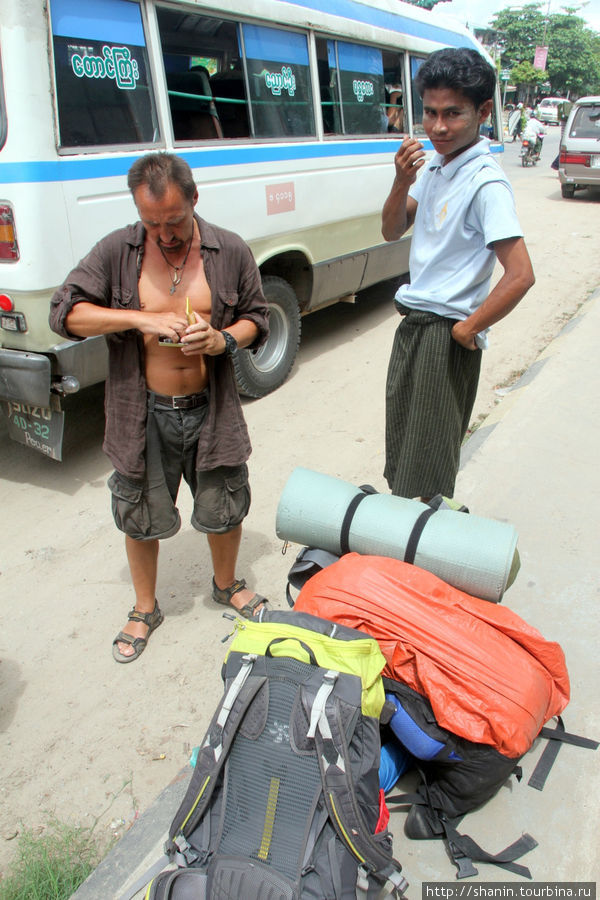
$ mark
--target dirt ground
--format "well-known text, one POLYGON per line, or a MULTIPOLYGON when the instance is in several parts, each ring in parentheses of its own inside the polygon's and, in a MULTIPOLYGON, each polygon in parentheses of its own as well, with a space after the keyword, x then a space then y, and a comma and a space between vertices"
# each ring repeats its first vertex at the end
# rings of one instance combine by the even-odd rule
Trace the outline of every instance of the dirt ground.
MULTIPOLYGON (((8 440, 5 423, 0 421, 0 470, 4 524, 0 554, 0 871, 10 861, 22 826, 43 829, 51 818, 94 827, 103 841, 122 834, 181 769, 200 740, 221 690, 220 669, 230 625, 209 597, 211 570, 206 542, 189 524, 190 502, 182 490, 180 507, 184 524, 178 536, 162 545, 158 597, 166 619, 141 658, 132 665, 116 665, 110 648, 132 602, 122 537, 113 526, 106 483, 111 467, 101 450, 102 418, 101 391, 95 390, 69 400, 64 463, 55 463, 8 440)), ((282 388, 262 401, 244 404, 255 449, 250 463, 254 502, 246 527, 237 573, 284 609, 286 576, 297 548, 284 555, 275 531, 276 502, 293 467, 303 465, 355 483, 369 482, 383 490, 383 385, 396 319, 388 288, 371 292, 356 305, 340 305, 304 319, 303 345, 292 376, 282 388)), ((491 348, 486 354, 473 421, 479 423, 597 286, 600 253, 599 196, 585 192, 570 202, 561 198, 556 174, 549 167, 559 142, 556 128, 547 137, 543 164, 532 170, 519 168, 516 146, 507 145, 504 165, 515 187, 518 209, 537 276, 536 285, 512 315, 493 329, 491 348)))

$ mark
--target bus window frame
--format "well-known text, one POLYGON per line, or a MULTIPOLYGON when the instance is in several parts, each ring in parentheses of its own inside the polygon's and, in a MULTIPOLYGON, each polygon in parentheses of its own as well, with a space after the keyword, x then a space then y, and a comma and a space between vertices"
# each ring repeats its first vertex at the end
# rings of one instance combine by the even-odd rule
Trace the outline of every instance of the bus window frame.
POLYGON ((48 54, 54 125, 54 133, 56 152, 59 157, 75 156, 84 154, 121 152, 126 153, 133 151, 142 152, 149 150, 160 150, 166 148, 165 136, 160 114, 156 86, 154 79, 155 75, 152 63, 152 46, 148 39, 149 35, 148 28, 149 23, 145 13, 148 5, 139 0, 134 0, 140 11, 140 17, 145 40, 146 65, 148 77, 148 88, 158 137, 151 141, 111 144, 62 145, 61 140, 58 93, 56 73, 56 61, 54 49, 54 34, 52 20, 52 5, 50 0, 46 8, 47 22, 48 54))
MULTIPOLYGON (((152 77, 160 76, 155 85, 165 97, 164 112, 165 122, 168 127, 168 137, 173 147, 188 148, 194 146, 226 146, 251 143, 256 144, 309 142, 321 139, 319 129, 320 123, 316 105, 314 74, 312 66, 312 30, 277 22, 266 22, 262 19, 242 14, 235 16, 224 11, 193 8, 188 14, 196 17, 230 22, 235 28, 239 47, 249 131, 248 137, 211 137, 195 139, 179 139, 175 137, 169 97, 163 45, 158 17, 158 9, 177 10, 167 3, 160 3, 153 6, 153 47, 156 46, 158 59, 152 62, 152 77), (280 32, 287 32, 301 36, 306 44, 309 85, 307 100, 311 104, 314 129, 313 134, 299 135, 282 134, 271 136, 257 136, 252 97, 248 72, 248 60, 244 29, 245 25, 265 28, 280 32)), ((161 96, 161 114, 163 114, 163 96, 161 96)))
POLYGON ((352 44, 385 53, 397 53, 401 60, 401 65, 405 126, 403 132, 395 134, 385 131, 357 133, 335 132, 325 132, 323 118, 322 101, 320 97, 321 84, 318 71, 315 75, 317 95, 315 101, 319 109, 319 114, 323 128, 322 135, 318 140, 329 141, 388 140, 409 135, 412 131, 412 84, 406 73, 410 71, 408 60, 411 52, 405 48, 373 42, 361 41, 345 38, 336 32, 329 33, 319 30, 312 33, 315 44, 314 51, 314 61, 317 66, 318 56, 316 44, 317 40, 333 41, 335 48, 339 116, 342 129, 345 129, 344 110, 344 104, 341 97, 339 71, 338 43, 352 44), (410 112, 405 99, 410 95, 410 112))
POLYGON ((423 125, 423 116, 422 99, 417 90, 415 83, 415 77, 419 69, 413 73, 412 60, 421 60, 419 67, 427 60, 428 55, 423 55, 419 53, 408 52, 407 54, 410 89, 411 113, 411 136, 417 136, 419 139, 425 136, 425 131, 423 125), (414 102, 415 96, 419 98, 421 109, 421 121, 416 123, 415 106, 414 102), (419 130, 416 130, 416 126, 419 126, 419 130))

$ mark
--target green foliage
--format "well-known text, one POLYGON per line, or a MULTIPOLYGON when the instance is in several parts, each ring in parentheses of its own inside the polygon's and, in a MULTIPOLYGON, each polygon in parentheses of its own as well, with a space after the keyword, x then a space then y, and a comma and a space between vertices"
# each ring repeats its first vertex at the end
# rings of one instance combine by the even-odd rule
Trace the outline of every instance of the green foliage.
POLYGON ((549 31, 548 74, 554 91, 562 95, 569 91, 579 97, 588 93, 596 93, 600 88, 600 58, 598 54, 598 42, 600 37, 587 27, 585 21, 571 10, 551 16, 549 31))
POLYGON ((25 830, 20 838, 17 855, 6 876, 0 882, 0 900, 68 900, 95 867, 99 858, 98 848, 90 830, 68 826, 55 822, 40 836, 35 836, 31 830, 25 830))
POLYGON ((449 2, 449 0, 406 0, 404 1, 419 7, 430 10, 439 2, 449 2))
POLYGON ((541 3, 530 3, 519 9, 507 8, 495 14, 491 27, 500 31, 500 43, 502 47, 502 55, 501 60, 503 68, 511 68, 518 63, 526 60, 533 63, 535 47, 541 44, 544 32, 544 16, 541 10, 541 3))
POLYGON ((541 3, 532 2, 519 9, 507 7, 495 14, 492 25, 497 32, 502 51, 501 67, 511 69, 511 81, 520 84, 538 84, 548 80, 551 85, 551 93, 561 95, 571 94, 576 97, 588 93, 600 93, 600 35, 588 27, 584 19, 577 15, 577 9, 573 7, 563 7, 562 11, 548 16, 543 12, 541 3), (524 77, 527 71, 526 64, 533 67, 535 47, 548 45, 547 72, 540 77, 524 77))
POLYGON ((548 80, 548 72, 537 69, 529 62, 524 60, 516 65, 511 72, 511 80, 518 85, 524 84, 529 85, 542 84, 548 80))

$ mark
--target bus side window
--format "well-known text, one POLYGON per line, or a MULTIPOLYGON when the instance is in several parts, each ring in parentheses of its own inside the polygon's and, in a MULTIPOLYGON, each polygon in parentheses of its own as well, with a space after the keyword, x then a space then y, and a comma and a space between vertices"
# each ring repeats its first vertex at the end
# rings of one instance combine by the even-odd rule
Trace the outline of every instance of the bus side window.
POLYGON ((197 141, 245 136, 249 134, 246 99, 240 59, 237 27, 234 22, 170 9, 158 8, 157 15, 175 141, 197 141), (233 88, 233 93, 227 91, 227 87, 233 88), (235 66, 237 71, 229 71, 235 66))
POLYGON ((245 138, 250 136, 250 130, 245 87, 243 74, 240 60, 237 65, 234 69, 217 73, 211 77, 210 81, 212 92, 222 129, 224 138, 245 138))
POLYGON ((411 82, 412 115, 413 121, 413 134, 424 134, 423 119, 423 105, 422 100, 415 86, 414 81, 417 72, 424 60, 424 58, 411 55, 410 60, 411 82))
POLYGON ((342 133, 340 103, 334 41, 321 38, 316 38, 316 44, 321 104, 324 133, 328 135, 342 133))
POLYGON ((151 144, 158 139, 158 127, 151 85, 149 79, 145 34, 138 4, 110 4, 108 0, 97 0, 93 16, 88 20, 78 14, 82 4, 76 0, 65 0, 61 3, 51 2, 53 53, 60 146, 66 148, 134 144, 151 144))
POLYGON ((242 28, 254 134, 255 138, 313 136, 315 132, 307 38, 305 34, 263 26, 244 24, 242 28))
POLYGON ((207 68, 201 66, 195 66, 186 72, 167 73, 168 93, 175 140, 198 140, 222 138, 223 134, 211 90, 207 68))
POLYGON ((404 104, 405 93, 404 88, 403 65, 403 54, 397 52, 382 50, 385 85, 385 108, 387 119, 387 133, 392 134, 407 134, 407 125, 404 104))
POLYGON ((382 51, 378 48, 323 38, 317 40, 322 111, 325 133, 351 135, 376 134, 386 134, 388 129, 382 51))

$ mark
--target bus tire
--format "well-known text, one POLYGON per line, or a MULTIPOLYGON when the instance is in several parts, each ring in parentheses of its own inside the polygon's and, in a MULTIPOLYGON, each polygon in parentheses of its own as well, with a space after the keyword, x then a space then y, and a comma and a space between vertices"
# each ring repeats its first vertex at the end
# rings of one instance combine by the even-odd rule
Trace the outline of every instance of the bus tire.
POLYGON ((262 397, 278 388, 286 379, 293 365, 299 347, 301 328, 301 318, 298 302, 293 288, 284 279, 274 276, 264 276, 263 281, 263 290, 269 309, 269 319, 270 333, 264 345, 256 351, 240 350, 233 357, 235 376, 239 393, 245 396, 256 398, 262 397))

